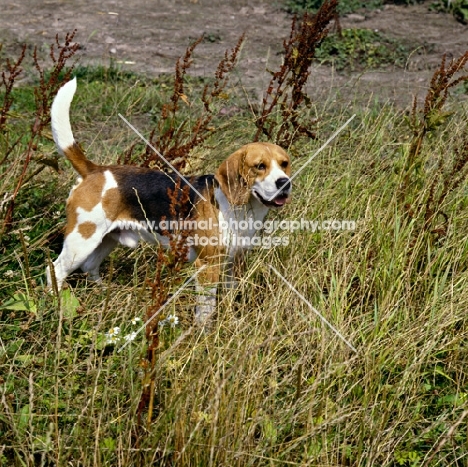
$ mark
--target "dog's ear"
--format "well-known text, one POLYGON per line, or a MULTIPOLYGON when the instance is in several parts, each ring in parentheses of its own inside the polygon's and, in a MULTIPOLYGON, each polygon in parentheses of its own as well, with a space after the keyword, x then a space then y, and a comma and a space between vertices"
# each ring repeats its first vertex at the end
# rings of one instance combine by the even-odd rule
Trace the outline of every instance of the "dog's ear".
POLYGON ((246 163, 246 148, 241 148, 226 159, 219 167, 215 174, 215 178, 219 184, 221 189, 231 204, 236 205, 240 205, 247 204, 250 196, 250 189, 246 174, 243 173, 247 170, 246 163))

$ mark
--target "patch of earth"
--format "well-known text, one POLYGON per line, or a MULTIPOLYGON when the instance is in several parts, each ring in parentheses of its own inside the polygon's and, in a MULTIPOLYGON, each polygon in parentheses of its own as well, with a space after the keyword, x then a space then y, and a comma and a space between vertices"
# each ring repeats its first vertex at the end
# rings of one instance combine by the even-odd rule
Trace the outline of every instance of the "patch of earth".
MULTIPOLYGON (((68 32, 77 29, 76 39, 82 46, 79 56, 80 63, 107 65, 114 61, 124 68, 154 76, 163 73, 172 73, 177 59, 185 52, 186 47, 204 32, 206 40, 196 48, 191 73, 198 76, 213 76, 217 65, 227 49, 233 48, 243 32, 247 35, 233 83, 260 98, 269 80, 267 69, 275 70, 281 62, 282 42, 290 31, 291 17, 281 10, 278 1, 267 2, 248 0, 225 1, 221 0, 71 0, 21 1, 3 0, 0 18, 0 40, 3 44, 3 52, 14 57, 19 51, 22 43, 46 49, 58 33, 61 39, 68 32)), ((341 19, 342 28, 369 28, 414 45, 414 49, 405 68, 389 67, 379 70, 339 74, 329 66, 314 64, 307 90, 313 99, 368 100, 392 101, 401 106, 410 106, 414 95, 423 94, 435 69, 444 55, 457 57, 468 49, 468 27, 457 22, 452 15, 428 11, 429 2, 410 6, 386 5, 384 9, 354 13, 341 19)))

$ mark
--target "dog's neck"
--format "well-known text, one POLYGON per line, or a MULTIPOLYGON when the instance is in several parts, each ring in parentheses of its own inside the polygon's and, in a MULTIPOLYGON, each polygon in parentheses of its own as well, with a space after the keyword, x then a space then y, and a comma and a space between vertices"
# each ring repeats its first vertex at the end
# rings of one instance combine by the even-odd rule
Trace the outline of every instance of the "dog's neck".
POLYGON ((218 220, 220 233, 223 239, 223 243, 227 248, 227 252, 228 256, 232 257, 236 256, 239 252, 250 249, 252 245, 250 241, 263 226, 263 221, 269 209, 252 196, 247 205, 234 205, 230 203, 225 195, 220 188, 215 188, 214 196, 219 210, 218 220))
POLYGON ((226 196, 218 186, 214 191, 214 196, 220 211, 225 220, 232 219, 238 221, 247 221, 250 219, 263 222, 264 219, 269 209, 253 196, 251 196, 248 203, 243 205, 234 205, 230 203, 226 196))

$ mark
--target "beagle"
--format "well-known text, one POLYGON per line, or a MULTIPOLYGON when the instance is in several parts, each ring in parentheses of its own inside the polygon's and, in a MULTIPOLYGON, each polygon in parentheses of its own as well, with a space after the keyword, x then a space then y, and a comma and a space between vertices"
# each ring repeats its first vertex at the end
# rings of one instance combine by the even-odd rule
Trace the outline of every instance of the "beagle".
MULTIPOLYGON (((197 293, 196 321, 204 323, 216 306, 216 292, 223 269, 222 264, 227 264, 227 275, 231 275, 233 262, 250 244, 270 208, 279 208, 290 202, 291 193, 290 170, 290 157, 281 147, 268 143, 253 143, 243 146, 222 162, 215 174, 185 177, 148 168, 122 165, 100 166, 87 159, 81 147, 75 142, 70 123, 69 110, 76 88, 76 78, 60 87, 51 109, 51 121, 53 137, 59 152, 67 158, 80 176, 78 184, 72 188, 66 206, 67 218, 63 250, 53 265, 57 287, 61 288, 66 277, 80 267, 92 280, 100 281, 99 268, 101 263, 119 243, 134 248, 140 240, 167 245, 167 228, 160 226, 166 222, 170 227, 172 221, 190 217, 190 234, 187 260, 202 268, 197 276, 197 293), (181 200, 183 188, 188 185, 189 208, 180 206, 169 193, 179 191, 181 200)), ((53 285, 49 266, 46 271, 48 286, 53 285)))

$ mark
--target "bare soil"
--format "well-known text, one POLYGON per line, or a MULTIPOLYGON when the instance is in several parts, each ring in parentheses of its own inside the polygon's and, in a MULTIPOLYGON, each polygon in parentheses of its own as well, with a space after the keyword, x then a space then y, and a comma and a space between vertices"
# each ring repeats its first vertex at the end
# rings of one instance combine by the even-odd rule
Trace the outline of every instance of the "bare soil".
MULTIPOLYGON (((82 46, 79 59, 82 64, 109 64, 112 59, 124 68, 153 75, 173 72, 175 63, 192 41, 204 33, 207 38, 197 49, 192 69, 193 74, 212 76, 226 49, 231 49, 244 31, 246 35, 235 83, 260 96, 270 78, 267 69, 275 69, 281 61, 282 40, 289 34, 291 17, 281 10, 278 1, 228 0, 50 0, 42 1, 2 0, 0 7, 0 37, 4 53, 11 56, 18 52, 22 43, 46 48, 54 39, 57 32, 62 39, 67 32, 77 29, 76 39, 82 46)), ((424 91, 434 70, 444 54, 457 57, 468 49, 468 27, 457 22, 452 16, 429 11, 429 2, 412 6, 387 5, 381 10, 350 15, 341 20, 342 27, 355 27, 376 29, 392 37, 403 39, 415 47, 405 69, 394 68, 358 73, 337 74, 330 66, 315 65, 309 83, 309 90, 313 97, 351 99, 356 95, 361 99, 389 100, 403 106, 409 105, 414 95, 424 91)))

